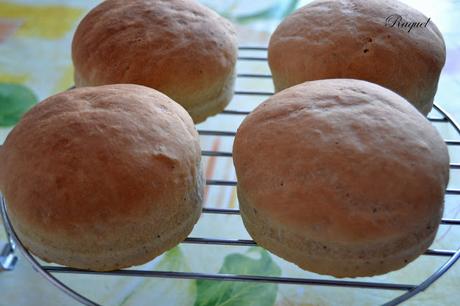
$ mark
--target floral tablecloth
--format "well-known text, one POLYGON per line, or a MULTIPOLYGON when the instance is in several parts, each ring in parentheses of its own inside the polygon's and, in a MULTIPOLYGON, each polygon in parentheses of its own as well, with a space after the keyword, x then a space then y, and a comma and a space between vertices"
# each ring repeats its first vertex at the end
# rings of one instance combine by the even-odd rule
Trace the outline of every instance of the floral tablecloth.
MULTIPOLYGON (((99 2, 95 0, 24 0, 8 1, 0 0, 0 144, 22 113, 40 100, 71 87, 73 82, 73 69, 70 57, 70 44, 75 27, 87 11, 99 2)), ((317 286, 305 286, 144 278, 77 275, 59 275, 59 279, 82 294, 104 305, 261 305, 265 306, 312 305, 380 305, 402 292, 371 289, 359 289, 317 286)), ((140 268, 163 271, 247 274, 325 279, 333 279, 304 271, 257 247, 230 246, 210 246, 182 244, 140 268)), ((460 118, 460 60, 460 36, 457 23, 460 19, 460 2, 452 0, 420 1, 406 1, 433 19, 444 34, 448 50, 448 60, 442 76, 436 101, 456 118, 460 118)), ((207 1, 201 1, 236 22, 241 45, 266 46, 270 34, 282 18, 294 9, 308 2, 275 0, 261 1, 207 1)), ((76 305, 77 303, 58 290, 36 273, 22 256, 14 272, 0 272, 0 305, 76 305)), ((429 289, 410 300, 406 305, 458 305, 460 298, 460 262, 429 289)), ((203 214, 191 236, 236 239, 250 239, 238 215, 217 215, 203 214)), ((378 277, 357 279, 376 282, 420 283, 446 261, 446 257, 423 256, 403 269, 378 277)), ((236 208, 238 204, 234 187, 207 187, 205 207, 236 208)), ((205 157, 204 161, 207 179, 234 180, 235 175, 231 158, 205 157)), ((460 226, 442 225, 432 248, 454 250, 460 248, 460 226)), ((198 127, 202 129, 235 130, 244 117, 238 116, 221 116, 211 118, 198 127)), ((273 91, 273 86, 270 80, 238 79, 237 90, 273 91)), ((231 151, 232 139, 202 136, 203 150, 231 151)), ((265 97, 236 96, 229 109, 252 110, 265 97)), ((238 64, 239 73, 269 73, 266 62, 242 62, 238 64)), ((460 218, 460 204, 457 197, 447 196, 446 201, 445 218, 460 218)), ((460 188, 460 175, 453 170, 450 188, 460 188)), ((437 126, 447 138, 460 138, 446 126, 437 126)), ((460 163, 460 149, 450 148, 452 162, 460 163)), ((266 52, 258 51, 247 55, 266 56, 266 52)), ((0 241, 5 241, 5 236, 0 227, 0 241)))

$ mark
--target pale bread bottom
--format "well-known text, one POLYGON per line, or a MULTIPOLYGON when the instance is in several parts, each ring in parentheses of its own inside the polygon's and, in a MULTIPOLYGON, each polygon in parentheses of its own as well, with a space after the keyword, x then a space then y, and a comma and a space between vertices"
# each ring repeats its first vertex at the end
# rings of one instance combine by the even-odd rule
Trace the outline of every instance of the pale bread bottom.
POLYGON ((232 100, 234 88, 235 76, 234 74, 225 82, 224 86, 220 92, 216 97, 212 99, 192 107, 186 108, 193 120, 195 124, 197 124, 205 121, 208 117, 216 115, 222 112, 230 102, 232 100))
POLYGON ((251 206, 244 202, 239 192, 241 215, 247 231, 257 244, 284 259, 295 264, 301 268, 315 273, 331 275, 339 278, 372 276, 382 274, 402 268, 422 254, 432 243, 436 235, 437 225, 428 229, 424 227, 419 232, 413 233, 380 243, 376 242, 350 245, 320 241, 304 236, 300 233, 292 232, 285 228, 276 227, 266 218, 260 218, 260 212, 255 213, 251 206))
MULTIPOLYGON (((183 106, 191 116, 195 124, 203 123, 208 117, 216 115, 222 112, 230 102, 233 97, 235 78, 236 80, 236 74, 233 72, 232 74, 225 83, 221 90, 214 98, 204 101, 200 101, 200 103, 190 107, 183 106)), ((78 87, 92 86, 81 77, 76 70, 74 73, 75 86, 78 87)))
POLYGON ((123 249, 117 249, 115 245, 112 250, 99 250, 96 248, 88 250, 81 249, 81 252, 59 248, 41 243, 37 237, 33 237, 21 231, 21 226, 15 226, 15 231, 25 248, 35 255, 48 262, 53 262, 62 265, 81 269, 97 271, 110 271, 146 263, 159 255, 172 248, 184 240, 189 234, 200 217, 201 211, 201 206, 197 205, 197 209, 190 215, 182 215, 187 218, 181 221, 169 222, 172 224, 180 223, 174 230, 164 231, 160 237, 152 233, 152 238, 135 247, 123 249))

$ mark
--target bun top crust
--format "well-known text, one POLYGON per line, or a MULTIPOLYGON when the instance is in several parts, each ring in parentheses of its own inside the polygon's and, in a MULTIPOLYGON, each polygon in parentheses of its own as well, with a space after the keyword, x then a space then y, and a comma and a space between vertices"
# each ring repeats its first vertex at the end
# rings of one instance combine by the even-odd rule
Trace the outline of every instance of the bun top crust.
POLYGON ((234 161, 237 171, 239 196, 263 218, 272 220, 275 227, 285 228, 322 241, 351 243, 396 238, 400 234, 439 224, 442 212, 444 192, 449 179, 449 158, 446 145, 437 132, 421 114, 401 97, 383 87, 363 81, 344 79, 332 79, 308 82, 280 92, 263 103, 244 120, 238 131, 234 146, 234 161))
POLYGON ((307 81, 332 78, 348 78, 365 80, 388 88, 403 96, 425 115, 431 110, 441 70, 445 63, 446 57, 445 43, 439 30, 431 19, 426 28, 413 28, 408 34, 408 28, 389 27, 385 26, 387 17, 396 14, 401 15, 406 20, 412 22, 425 22, 429 19, 418 11, 398 1, 362 0, 319 0, 311 3, 296 11, 282 22, 271 37, 269 48, 269 61, 277 91, 307 81))
MULTIPOLYGON (((0 188, 8 202, 9 213, 14 224, 20 226, 23 232, 33 233, 38 237, 60 236, 61 243, 72 244, 71 237, 79 237, 84 240, 92 241, 94 235, 108 231, 118 233, 127 225, 137 222, 153 212, 167 217, 177 213, 179 203, 183 203, 183 194, 188 194, 190 187, 196 185, 201 157, 198 136, 191 118, 183 108, 166 96, 150 88, 134 85, 110 85, 108 86, 79 88, 53 96, 34 106, 23 118, 8 136, 0 153, 0 188), (82 233, 88 233, 91 238, 82 238, 82 233)), ((122 239, 111 234, 103 237, 101 244, 109 244, 122 239)))
POLYGON ((204 6, 189 0, 106 0, 96 7, 82 20, 75 33, 72 44, 72 57, 75 68, 75 82, 77 87, 119 83, 130 83, 144 85, 161 91, 179 103, 187 109, 192 106, 219 96, 225 85, 233 76, 237 53, 237 44, 236 35, 231 23, 204 6))

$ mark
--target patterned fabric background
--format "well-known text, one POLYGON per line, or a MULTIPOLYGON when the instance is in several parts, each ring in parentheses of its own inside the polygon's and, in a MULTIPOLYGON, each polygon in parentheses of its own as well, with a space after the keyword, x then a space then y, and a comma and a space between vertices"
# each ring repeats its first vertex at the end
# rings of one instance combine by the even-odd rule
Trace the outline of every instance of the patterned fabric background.
MULTIPOLYGON (((73 69, 70 57, 70 45, 75 27, 86 12, 100 2, 95 0, 24 0, 8 1, 0 0, 0 144, 25 111, 38 102, 73 85, 73 69)), ((79 292, 104 305, 248 305, 279 306, 302 305, 374 305, 381 304, 396 296, 399 292, 368 289, 350 289, 329 287, 239 283, 225 282, 110 277, 75 275, 59 275, 60 279, 79 292)), ((333 279, 304 271, 259 248, 191 245, 182 244, 140 268, 171 271, 248 274, 333 279)), ((287 1, 279 0, 253 1, 233 0, 229 1, 203 0, 204 4, 208 5, 237 24, 241 45, 266 46, 270 35, 280 21, 294 9, 310 1, 287 1)), ((432 18, 443 33, 448 49, 448 60, 442 76, 436 101, 460 119, 460 104, 456 101, 460 95, 460 37, 458 29, 460 17, 460 2, 451 0, 425 1, 405 1, 432 18)), ((56 289, 36 273, 21 256, 20 261, 14 272, 0 273, 0 305, 78 305, 74 301, 56 289)), ((457 305, 460 298, 460 264, 458 264, 426 292, 409 301, 406 305, 457 305)), ((239 239, 249 239, 239 216, 203 215, 191 236, 239 239)), ((382 276, 358 279, 379 282, 420 283, 444 262, 445 258, 423 256, 405 268, 382 276)), ((205 207, 238 208, 235 187, 212 188, 207 187, 205 207)), ((235 175, 231 158, 204 158, 207 179, 235 180, 235 175)), ((433 248, 459 249, 460 230, 452 226, 441 226, 433 248)), ((243 117, 212 117, 198 127, 202 129, 236 130, 243 117)), ((231 151, 231 139, 214 137, 201 137, 203 150, 231 151)), ((238 90, 273 91, 271 80, 239 80, 236 85, 238 90)), ((235 97, 229 109, 251 110, 264 99, 257 97, 235 97)), ((266 63, 240 62, 238 66, 239 73, 269 73, 266 63)), ((454 218, 460 216, 460 205, 447 196, 446 201, 445 217, 454 218)), ((459 175, 453 175, 450 188, 460 188, 459 175)), ((451 152, 452 162, 460 162, 460 151, 451 152)), ((448 138, 453 132, 446 128, 443 134, 448 138)), ((248 55, 266 56, 265 52, 255 52, 248 55)), ((0 227, 0 241, 6 240, 0 227)))

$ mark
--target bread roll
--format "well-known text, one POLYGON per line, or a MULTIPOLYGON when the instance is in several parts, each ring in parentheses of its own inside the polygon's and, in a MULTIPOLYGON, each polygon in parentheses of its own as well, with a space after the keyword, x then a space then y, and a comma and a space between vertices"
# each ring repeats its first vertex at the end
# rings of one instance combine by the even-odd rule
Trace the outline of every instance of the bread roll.
POLYGON ((331 79, 307 82, 280 92, 262 104, 244 120, 236 135, 233 152, 238 182, 237 192, 243 221, 249 233, 258 244, 304 269, 319 273, 342 277, 368 276, 385 273, 402 267, 424 252, 432 243, 442 216, 444 192, 449 179, 449 159, 446 145, 435 129, 417 110, 398 95, 380 86, 360 80, 331 79))
POLYGON ((190 232, 200 216, 203 193, 203 180, 200 167, 200 154, 199 139, 191 118, 183 108, 166 96, 152 89, 136 85, 110 85, 76 89, 53 96, 38 104, 27 113, 8 136, 0 153, 0 188, 6 199, 8 212, 15 231, 26 248, 44 260, 72 267, 99 271, 112 270, 144 263, 181 242, 190 232))
POLYGON ((405 22, 427 23, 428 18, 418 11, 398 1, 392 0, 385 1, 377 0, 321 0, 314 1, 295 12, 280 24, 272 36, 269 45, 269 62, 275 85, 277 91, 311 80, 335 78, 348 78, 366 80, 391 89, 408 100, 423 114, 427 115, 432 108, 441 70, 445 63, 446 53, 444 41, 440 32, 431 19, 425 28, 423 24, 418 27, 403 26, 405 22), (403 18, 397 22, 395 15, 399 15, 403 18))
POLYGON ((237 43, 235 31, 230 23, 216 13, 192 0, 172 0, 168 1, 156 0, 106 0, 96 7, 82 20, 77 29, 72 44, 72 57, 75 68, 75 83, 77 87, 121 83, 130 83, 143 85, 159 90, 181 104, 190 114, 196 123, 204 121, 207 117, 221 112, 232 98, 237 52, 237 43))

